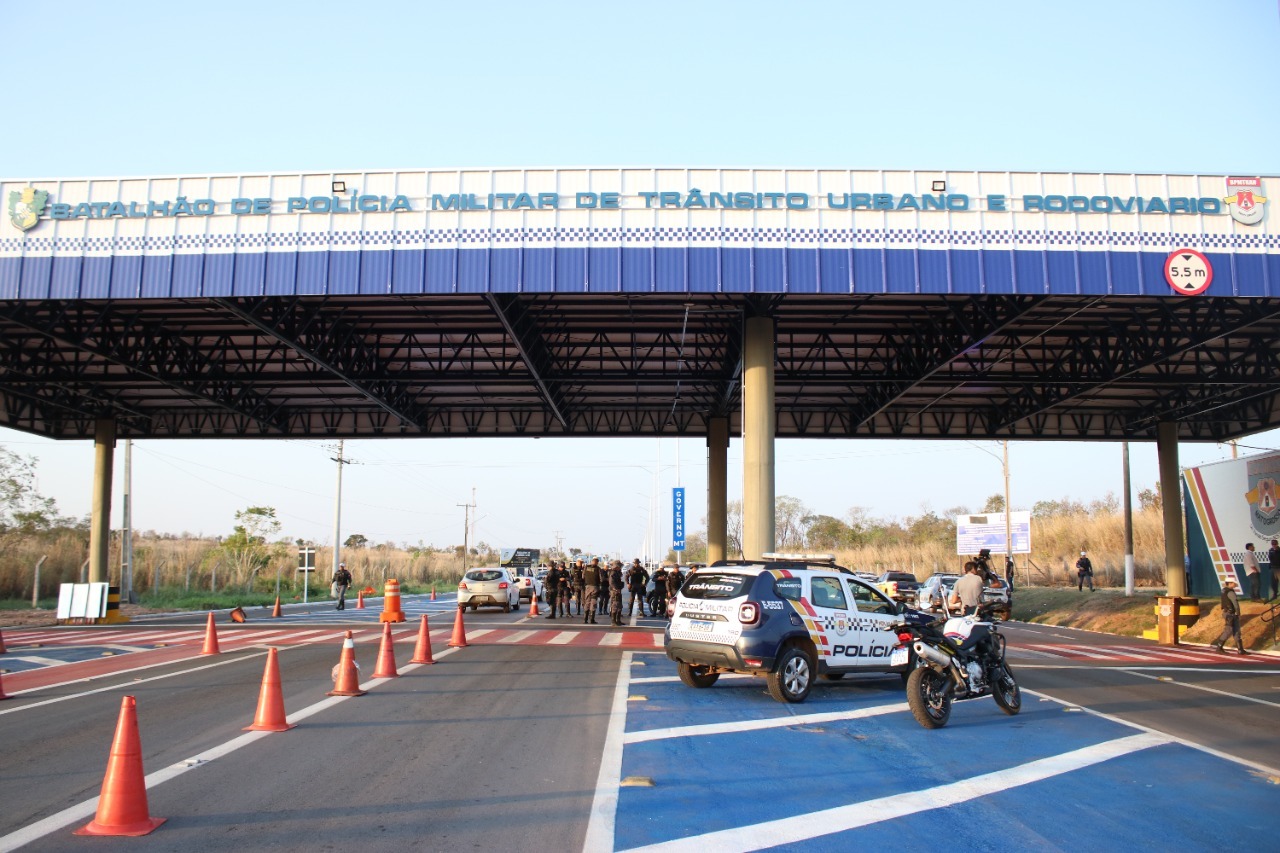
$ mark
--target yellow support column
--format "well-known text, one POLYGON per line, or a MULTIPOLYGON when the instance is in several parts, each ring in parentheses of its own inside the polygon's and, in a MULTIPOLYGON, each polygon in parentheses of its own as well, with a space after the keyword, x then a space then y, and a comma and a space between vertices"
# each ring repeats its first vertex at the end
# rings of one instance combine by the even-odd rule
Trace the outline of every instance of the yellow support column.
POLYGON ((743 361, 743 400, 742 425, 744 494, 743 499, 743 550, 746 559, 761 559, 763 554, 774 550, 775 536, 775 477, 774 440, 776 429, 774 373, 775 347, 773 319, 768 317, 749 317, 745 322, 743 361))

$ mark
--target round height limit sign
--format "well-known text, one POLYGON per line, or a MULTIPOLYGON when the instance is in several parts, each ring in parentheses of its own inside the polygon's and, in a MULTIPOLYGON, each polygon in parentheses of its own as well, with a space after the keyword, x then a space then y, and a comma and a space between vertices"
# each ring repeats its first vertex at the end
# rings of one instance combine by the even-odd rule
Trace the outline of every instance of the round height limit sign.
POLYGON ((1205 255, 1193 249, 1178 249, 1169 255, 1164 264, 1164 275, 1171 288, 1180 295, 1189 296, 1199 295, 1207 290, 1213 279, 1213 268, 1205 255))

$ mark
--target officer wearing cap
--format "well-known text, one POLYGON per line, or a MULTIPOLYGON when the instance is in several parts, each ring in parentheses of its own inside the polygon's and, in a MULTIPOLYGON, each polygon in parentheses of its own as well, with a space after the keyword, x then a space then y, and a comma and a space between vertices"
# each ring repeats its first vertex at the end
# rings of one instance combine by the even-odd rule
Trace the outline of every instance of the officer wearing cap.
POLYGON ((1083 549, 1080 553, 1080 558, 1075 565, 1078 573, 1078 591, 1082 591, 1085 584, 1089 586, 1091 592, 1094 591, 1092 563, 1083 549))
MULTIPOLYGON (((598 591, 601 581, 601 573, 597 559, 593 559, 590 565, 583 568, 583 602, 584 624, 596 624, 596 614, 598 591)), ((580 566, 582 561, 578 560, 580 566)))
POLYGON ((649 574, 642 566, 639 558, 635 558, 626 575, 627 588, 630 593, 627 612, 629 618, 639 602, 640 616, 645 617, 645 600, 646 586, 649 579, 649 574))
POLYGON ((340 562, 334 573, 332 584, 332 591, 334 596, 337 600, 336 610, 345 610, 345 596, 352 582, 352 577, 346 568, 345 562, 340 562))

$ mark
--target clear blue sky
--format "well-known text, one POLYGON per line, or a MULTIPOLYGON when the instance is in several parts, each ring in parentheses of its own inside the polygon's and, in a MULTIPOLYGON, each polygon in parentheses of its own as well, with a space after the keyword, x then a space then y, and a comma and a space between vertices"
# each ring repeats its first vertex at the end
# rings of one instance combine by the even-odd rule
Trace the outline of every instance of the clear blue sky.
MULTIPOLYGON (((684 165, 1280 174, 1280 11, 1275 0, 1093 2, 654 2, 644 3, 221 2, 194 8, 170 2, 0 2, 7 68, 0 174, 14 178, 480 166, 684 165)), ((677 451, 695 528, 705 512, 705 451, 702 441, 519 439, 348 441, 342 531, 385 541, 460 543, 465 504, 476 489, 479 538, 496 545, 547 545, 559 530, 567 547, 639 553, 661 454, 660 492, 675 484, 677 451)), ((134 524, 140 529, 227 533, 237 508, 276 506, 288 535, 331 541, 335 466, 324 442, 145 441, 134 444, 134 524)), ((776 490, 838 517, 855 505, 885 518, 980 505, 1003 485, 993 442, 779 441, 776 490)), ((1120 490, 1119 445, 1015 442, 1011 447, 1014 507, 1066 496, 1086 501, 1120 490)), ((39 460, 40 488, 68 514, 88 513, 93 458, 91 442, 56 443, 0 429, 0 443, 39 460)), ((1133 446, 1135 488, 1157 482, 1154 446, 1133 446)), ((1230 457, 1226 447, 1183 444, 1183 465, 1230 457)), ((730 447, 730 496, 740 493, 737 441, 730 447)), ((1245 440, 1253 448, 1280 447, 1274 431, 1245 440)))

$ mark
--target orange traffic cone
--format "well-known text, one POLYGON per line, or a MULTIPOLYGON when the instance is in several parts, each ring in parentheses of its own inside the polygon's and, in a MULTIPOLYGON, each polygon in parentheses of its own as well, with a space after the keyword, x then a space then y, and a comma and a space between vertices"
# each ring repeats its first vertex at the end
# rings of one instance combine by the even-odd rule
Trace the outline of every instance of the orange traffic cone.
POLYGON ((364 595, 363 590, 358 591, 358 595, 356 604, 354 609, 366 609, 364 602, 364 595))
POLYGON ((429 627, 427 614, 423 613, 421 617, 420 629, 414 653, 410 663, 415 664, 435 664, 436 662, 433 658, 429 634, 429 627))
POLYGON ((149 834, 166 819, 149 817, 140 740, 138 732, 135 696, 124 696, 114 739, 112 744, 95 819, 85 826, 75 831, 75 835, 122 836, 139 836, 149 834))
POLYGON ((540 615, 540 612, 538 606, 538 598, 536 594, 531 596, 528 614, 529 617, 536 617, 540 615))
POLYGON ((2 630, 0 632, 0 654, 6 653, 6 648, 4 643, 2 630))
POLYGON ((465 635, 465 628, 463 614, 463 607, 458 607, 454 626, 452 636, 447 645, 451 647, 465 647, 469 645, 465 635))
POLYGON ((435 589, 433 585, 430 597, 431 602, 437 600, 437 594, 435 589))
POLYGON ((356 696, 365 695, 366 691, 360 690, 358 672, 354 655, 354 644, 351 630, 345 632, 339 664, 335 668, 337 672, 334 689, 326 694, 332 696, 356 696))
POLYGON ((384 586, 384 610, 379 617, 379 622, 390 623, 407 621, 401 606, 401 600, 400 587, 397 579, 388 579, 384 586))
POLYGON ((391 633, 391 623, 384 623, 384 629, 378 657, 372 678, 390 678, 399 677, 394 654, 394 646, 391 633))
POLYGON ((213 614, 211 611, 208 615, 206 631, 204 643, 201 653, 203 655, 220 654, 218 638, 213 614))
POLYGON ((280 599, 277 594, 275 602, 272 613, 272 618, 281 618, 282 614, 280 599))
MULTIPOLYGON (((12 698, 4 693, 3 684, 3 679, 1 674, 0 676, 0 701, 5 700, 12 698)), ((434 661, 425 661, 427 662, 434 663, 434 661)), ((428 646, 428 655, 430 654, 428 646)))
POLYGON ((231 610, 228 615, 231 621, 237 623, 245 623, 247 620, 245 613, 242 607, 238 606, 231 610))
POLYGON ((269 649, 263 676, 255 719, 252 724, 243 730, 248 731, 263 731, 280 732, 297 726, 286 722, 278 664, 277 649, 273 647, 269 649))

